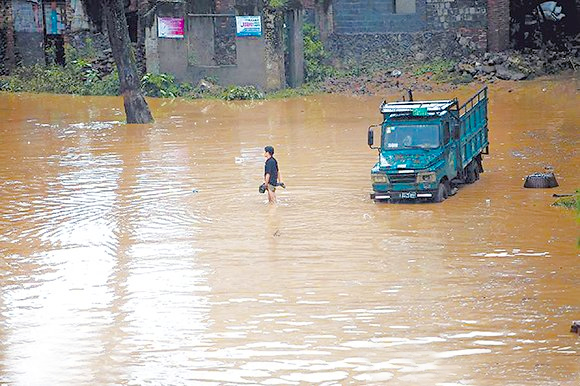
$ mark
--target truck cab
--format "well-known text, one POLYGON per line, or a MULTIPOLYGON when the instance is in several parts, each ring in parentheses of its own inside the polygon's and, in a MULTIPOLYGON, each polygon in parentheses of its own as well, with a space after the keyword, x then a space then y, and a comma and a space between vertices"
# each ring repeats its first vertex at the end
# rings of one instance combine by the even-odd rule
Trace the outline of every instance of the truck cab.
POLYGON ((481 154, 487 150, 487 89, 482 89, 483 94, 472 98, 469 106, 459 106, 457 99, 413 102, 383 102, 379 108, 384 118, 382 124, 369 127, 368 136, 368 145, 379 152, 379 160, 371 170, 372 191, 371 198, 375 200, 407 200, 425 199, 440 202, 456 192, 458 184, 474 182, 483 170, 481 163, 481 154), (375 127, 380 127, 381 138, 379 146, 374 146, 374 131, 375 127), (477 97, 477 102, 472 100, 477 97))

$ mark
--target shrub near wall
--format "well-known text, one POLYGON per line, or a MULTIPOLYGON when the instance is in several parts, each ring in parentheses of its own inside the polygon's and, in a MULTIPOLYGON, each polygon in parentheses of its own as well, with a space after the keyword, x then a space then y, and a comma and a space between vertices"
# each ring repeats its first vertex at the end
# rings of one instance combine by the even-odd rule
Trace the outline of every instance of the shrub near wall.
POLYGON ((101 79, 93 69, 89 66, 85 66, 85 63, 76 61, 63 67, 57 65, 45 66, 38 64, 15 69, 10 77, 6 77, 0 85, 1 89, 5 91, 20 92, 26 92, 85 95, 118 95, 119 91, 119 81, 116 71, 113 73, 101 79))

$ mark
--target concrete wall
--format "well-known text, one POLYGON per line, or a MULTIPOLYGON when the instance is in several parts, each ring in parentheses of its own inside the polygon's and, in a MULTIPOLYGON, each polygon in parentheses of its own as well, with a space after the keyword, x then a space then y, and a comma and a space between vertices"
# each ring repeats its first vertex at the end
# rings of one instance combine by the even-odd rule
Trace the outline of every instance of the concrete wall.
MULTIPOLYGON (((283 27, 284 17, 283 13, 262 9, 262 36, 235 36, 235 26, 236 2, 232 0, 215 1, 215 14, 189 14, 187 9, 191 8, 185 2, 160 2, 157 6, 157 14, 151 25, 147 27, 145 43, 146 51, 147 71, 154 73, 169 73, 174 75, 177 81, 197 84, 201 79, 209 77, 216 79, 218 83, 224 86, 233 85, 253 85, 265 90, 276 90, 286 86, 286 76, 284 50, 283 27), (185 35, 183 39, 159 38, 157 34, 157 17, 183 17, 185 21, 185 35)), ((292 73, 292 82, 299 84, 303 82, 301 28, 293 24, 294 28, 290 37, 293 51, 289 68, 292 73)), ((250 8, 253 2, 249 1, 245 8, 250 8)), ((292 22, 301 22, 301 18, 297 17, 292 22)))
POLYGON ((332 54, 336 65, 348 68, 363 66, 373 68, 383 68, 413 60, 420 61, 428 59, 450 59, 469 54, 469 49, 460 45, 454 32, 442 31, 427 31, 429 32, 374 34, 347 34, 342 35, 332 34, 326 43, 327 47, 332 54))
MULTIPOLYGON (((485 52, 488 44, 487 25, 488 27, 487 0, 415 0, 415 14, 395 14, 395 1, 375 0, 334 0, 330 10, 333 14, 332 32, 325 43, 339 63, 363 63, 367 64, 426 58, 456 58, 474 52, 485 52)), ((488 0, 492 1, 510 1, 508 0, 488 0)))
POLYGON ((510 0, 487 0, 487 8, 489 17, 488 34, 488 47, 489 51, 496 52, 502 51, 508 48, 510 37, 510 0))
MULTIPOLYGON (((211 77, 217 79, 218 83, 224 86, 233 85, 254 85, 263 89, 269 88, 266 82, 265 44, 264 37, 235 37, 236 56, 234 65, 217 65, 215 60, 214 27, 214 20, 219 17, 186 17, 185 39, 166 39, 157 37, 157 21, 147 30, 146 49, 147 71, 154 73, 169 73, 174 75, 179 82, 189 82, 195 84, 205 77, 211 77)), ((163 16, 176 17, 175 13, 163 16)), ((284 85, 276 84, 278 89, 284 85)))
MULTIPOLYGON (((216 78, 219 84, 224 86, 233 85, 253 85, 262 89, 268 89, 265 76, 266 68, 264 59, 265 53, 265 47, 263 38, 253 37, 238 37, 236 40, 237 51, 236 49, 236 65, 219 66, 203 65, 192 65, 188 67, 187 77, 187 81, 195 83, 204 78, 209 77, 216 78)), ((282 86, 278 84, 278 89, 282 86)))
POLYGON ((426 9, 424 0, 418 0, 416 4, 416 13, 407 15, 395 14, 394 4, 395 0, 333 0, 333 7, 334 31, 337 34, 370 33, 407 32, 415 32, 424 30, 426 25, 425 13, 426 9))
MULTIPOLYGON (((174 75, 176 79, 182 81, 186 80, 188 68, 188 63, 186 38, 158 38, 158 26, 156 17, 153 27, 149 29, 149 36, 152 40, 146 43, 146 49, 151 47, 152 51, 146 54, 147 64, 147 68, 149 72, 153 72, 152 69, 156 70, 160 73, 169 73, 174 75)), ((183 18, 185 14, 185 3, 181 2, 159 2, 157 5, 157 17, 172 17, 183 18)))
MULTIPOLYGON (((426 0, 427 10, 426 14, 427 20, 426 30, 431 31, 452 31, 457 34, 457 38, 461 40, 460 45, 465 46, 469 49, 475 51, 485 51, 487 48, 487 0, 426 0)), ((509 0, 505 0, 508 1, 507 11, 509 16, 509 0)))

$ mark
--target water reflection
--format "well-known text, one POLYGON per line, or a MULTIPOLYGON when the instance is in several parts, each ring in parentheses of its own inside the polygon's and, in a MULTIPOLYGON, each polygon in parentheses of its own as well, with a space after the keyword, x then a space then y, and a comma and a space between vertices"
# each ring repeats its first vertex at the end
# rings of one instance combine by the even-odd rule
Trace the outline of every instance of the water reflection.
MULTIPOLYGON (((283 384, 365 384, 496 385, 500 384, 573 385, 580 372, 574 359, 579 350, 578 338, 568 332, 570 322, 578 318, 577 226, 571 213, 551 206, 553 190, 522 190, 522 177, 550 165, 557 173, 561 193, 577 189, 579 98, 573 82, 535 82, 492 86, 490 102, 492 155, 484 160, 483 178, 440 205, 376 205, 369 200, 369 171, 377 156, 366 147, 365 128, 378 119, 379 98, 324 96, 252 103, 227 103, 216 101, 151 101, 158 122, 151 125, 124 125, 118 99, 1 94, 0 134, 0 382, 10 384, 283 384), (260 193, 264 144, 273 144, 288 189, 279 191, 279 206, 268 206, 260 193)), ((457 91, 463 100, 472 90, 457 91)))

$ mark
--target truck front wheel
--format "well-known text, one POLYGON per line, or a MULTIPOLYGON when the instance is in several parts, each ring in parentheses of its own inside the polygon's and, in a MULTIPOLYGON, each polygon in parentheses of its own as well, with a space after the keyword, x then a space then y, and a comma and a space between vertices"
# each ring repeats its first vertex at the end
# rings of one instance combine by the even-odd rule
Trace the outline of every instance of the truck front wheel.
POLYGON ((447 185, 442 182, 440 182, 438 188, 433 198, 433 201, 437 203, 444 201, 447 198, 448 194, 447 185))

